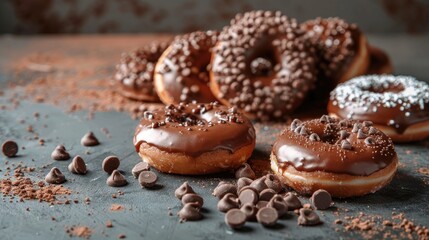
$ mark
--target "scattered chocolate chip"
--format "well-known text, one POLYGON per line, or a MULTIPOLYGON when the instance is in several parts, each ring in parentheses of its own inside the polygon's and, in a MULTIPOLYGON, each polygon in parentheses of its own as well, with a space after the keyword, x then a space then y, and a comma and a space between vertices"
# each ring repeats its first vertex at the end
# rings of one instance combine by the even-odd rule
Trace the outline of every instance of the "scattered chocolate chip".
POLYGON ((244 177, 251 179, 255 179, 256 177, 255 173, 252 169, 248 163, 243 163, 240 167, 235 173, 236 180, 237 179, 244 177))
POLYGON ((302 204, 298 197, 294 194, 290 192, 289 192, 285 194, 283 198, 286 203, 288 207, 288 210, 294 210, 298 209, 302 207, 302 204))
POLYGON ((260 201, 254 206, 259 209, 260 209, 267 206, 268 205, 268 201, 260 201))
POLYGON ((352 148, 352 146, 350 142, 346 139, 345 139, 341 141, 341 148, 347 150, 351 150, 352 148))
POLYGON ((231 193, 226 193, 228 194, 224 195, 222 199, 218 202, 217 206, 218 210, 222 212, 226 212, 230 210, 230 209, 239 208, 239 204, 238 200, 235 195, 231 193))
POLYGON ((213 194, 215 196, 219 199, 222 199, 226 194, 230 193, 236 195, 237 193, 237 187, 234 185, 229 183, 225 183, 219 185, 214 189, 213 194))
POLYGON ((301 126, 299 133, 299 134, 304 136, 308 135, 308 131, 306 130, 305 126, 301 126))
POLYGON ((367 137, 366 139, 365 137, 364 143, 368 146, 374 145, 375 144, 375 140, 371 137, 367 137))
POLYGON ((242 188, 250 185, 253 181, 252 179, 244 177, 242 177, 237 180, 237 191, 239 192, 242 188))
POLYGON ((235 229, 237 228, 241 228, 246 222, 247 217, 245 213, 238 209, 230 209, 225 215, 225 223, 230 227, 235 229))
POLYGON ((259 197, 258 192, 254 189, 250 187, 245 187, 240 191, 239 195, 238 199, 239 199, 241 205, 248 203, 255 204, 259 201, 259 197))
POLYGON ((180 201, 184 195, 190 193, 195 193, 191 186, 189 185, 187 181, 183 183, 182 184, 182 185, 178 187, 175 191, 175 195, 180 201))
POLYGON ((2 152, 5 156, 10 158, 16 156, 16 155, 18 152, 19 148, 16 142, 11 140, 6 140, 8 141, 3 142, 2 147, 2 152))
POLYGON ((329 116, 325 115, 322 115, 322 116, 319 121, 322 123, 329 123, 330 121, 330 120, 329 116))
POLYGON ((68 169, 71 173, 83 175, 87 173, 87 170, 86 165, 83 159, 78 155, 74 157, 72 161, 68 166, 68 169))
POLYGON ((269 227, 276 225, 278 218, 278 214, 276 209, 269 207, 262 207, 264 208, 260 208, 256 216, 257 217, 257 221, 264 226, 269 227))
POLYGON ((332 198, 330 194, 326 190, 320 189, 316 191, 315 191, 310 199, 310 200, 316 209, 323 210, 329 208, 332 204, 332 198))
POLYGON ((200 196, 194 193, 188 193, 184 195, 181 200, 182 204, 185 205, 187 203, 195 203, 195 206, 198 206, 196 207, 201 208, 203 206, 204 202, 203 198, 200 196))
POLYGON ((350 136, 350 132, 349 134, 346 130, 341 130, 339 133, 341 141, 342 140, 348 138, 350 136))
POLYGON ((66 160, 70 159, 70 154, 68 153, 63 145, 58 145, 51 154, 51 158, 54 160, 66 160))
POLYGON ((196 204, 192 203, 186 203, 183 207, 178 213, 178 215, 180 218, 180 219, 188 221, 194 221, 199 220, 203 218, 203 215, 201 214, 196 206, 196 204))
POLYGON ((355 133, 357 133, 359 129, 363 128, 362 127, 360 123, 355 123, 353 126, 352 132, 355 133))
POLYGON ((65 182, 66 180, 64 175, 58 168, 54 167, 50 170, 50 172, 45 176, 45 180, 47 183, 54 184, 61 184, 65 182))
POLYGON ((264 189, 264 190, 260 192, 259 199, 261 201, 267 201, 267 202, 271 200, 273 196, 277 194, 277 192, 272 189, 268 188, 269 189, 264 189))
POLYGON ((267 174, 264 182, 268 188, 272 189, 273 190, 277 193, 281 192, 282 190, 282 185, 280 180, 276 175, 272 174, 267 174))
POLYGON ((132 175, 137 179, 140 173, 144 171, 149 171, 150 169, 150 167, 148 163, 144 162, 140 162, 138 163, 133 167, 132 171, 132 175))
POLYGON ((373 122, 371 121, 363 121, 363 126, 368 127, 373 126, 373 122))
POLYGON ((102 168, 106 173, 111 174, 114 170, 118 169, 119 165, 120 165, 120 161, 118 157, 114 156, 109 156, 105 158, 102 163, 102 168))
POLYGON ((298 224, 301 225, 308 226, 317 225, 321 223, 319 216, 311 209, 303 208, 302 207, 299 211, 298 224))
POLYGON ((89 147, 90 146, 95 146, 100 144, 98 139, 96 137, 92 131, 91 131, 87 133, 81 138, 81 145, 89 147))
POLYGON ((141 186, 145 188, 151 188, 155 186, 157 181, 157 176, 154 172, 150 171, 144 171, 139 174, 138 180, 141 186))
POLYGON ((357 134, 357 138, 360 139, 365 139, 367 136, 368 135, 364 133, 362 129, 359 129, 357 134))
POLYGON ((373 127, 370 127, 368 131, 368 132, 370 135, 375 134, 377 133, 377 129, 373 127))
POLYGON ((300 126, 302 124, 302 123, 303 122, 298 119, 294 119, 291 124, 290 127, 293 132, 298 126, 300 126))
POLYGON ((107 185, 111 186, 112 187, 120 187, 124 186, 128 184, 128 182, 124 176, 117 170, 113 170, 113 171, 106 181, 107 185))
POLYGON ((320 141, 321 140, 318 134, 314 133, 312 133, 309 137, 310 141, 320 141))
POLYGON ((288 207, 285 201, 281 195, 276 194, 276 195, 272 197, 272 199, 268 202, 267 207, 270 207, 276 209, 278 213, 279 218, 280 217, 286 214, 288 210, 288 207))
POLYGON ((268 187, 265 182, 266 178, 266 176, 264 176, 262 177, 257 179, 253 181, 250 185, 250 187, 251 187, 257 190, 259 193, 263 191, 263 190, 268 188, 268 187))

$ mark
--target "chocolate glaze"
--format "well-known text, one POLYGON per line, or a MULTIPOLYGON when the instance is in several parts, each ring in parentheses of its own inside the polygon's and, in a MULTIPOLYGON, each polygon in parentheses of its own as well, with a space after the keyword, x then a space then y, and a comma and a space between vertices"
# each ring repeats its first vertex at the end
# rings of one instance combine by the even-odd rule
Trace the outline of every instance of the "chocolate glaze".
POLYGON ((359 120, 368 120, 380 125, 391 126, 397 133, 402 134, 411 125, 429 120, 429 85, 411 77, 403 76, 381 75, 370 75, 368 76, 358 77, 338 86, 331 94, 330 101, 328 105, 328 112, 333 113, 341 118, 345 118, 359 120))
POLYGON ((353 175, 367 176, 386 167, 392 162, 396 155, 394 147, 390 138, 380 131, 370 126, 369 121, 364 124, 351 120, 341 120, 324 116, 327 121, 316 119, 296 124, 292 124, 290 128, 285 129, 275 142, 273 148, 273 154, 277 158, 278 164, 281 170, 290 165, 299 171, 308 171, 306 172, 320 171, 353 175), (314 133, 320 137, 320 141, 310 140, 310 136, 314 133), (351 144, 351 149, 349 150, 342 146, 345 141, 351 144), (340 134, 341 129, 346 131, 350 134, 346 137, 347 134, 340 134), (369 137, 371 141, 364 141, 369 137), (362 139, 362 133, 366 135, 362 139), (341 135, 345 139, 340 139, 341 135))
POLYGON ((370 64, 368 69, 367 74, 390 74, 394 71, 393 70, 392 64, 389 57, 386 52, 378 48, 371 46, 369 47, 370 53, 370 64))
POLYGON ((234 108, 229 109, 216 103, 206 104, 184 104, 182 103, 176 106, 169 105, 162 109, 155 110, 151 112, 145 112, 145 116, 141 121, 136 130, 134 137, 134 144, 137 152, 143 142, 168 152, 177 152, 196 157, 204 153, 219 150, 226 150, 233 153, 242 147, 255 143, 255 131, 251 122, 234 108))

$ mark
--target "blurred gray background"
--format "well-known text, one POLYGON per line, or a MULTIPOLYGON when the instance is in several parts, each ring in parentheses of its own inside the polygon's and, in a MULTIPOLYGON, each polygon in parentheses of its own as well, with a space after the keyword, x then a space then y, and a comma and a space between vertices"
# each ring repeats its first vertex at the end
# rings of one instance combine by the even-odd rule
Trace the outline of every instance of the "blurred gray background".
POLYGON ((429 0, 287 0, 262 0, 258 1, 254 0, 158 0, 154 1, 144 0, 0 0, 0 33, 19 34, 96 33, 174 33, 187 32, 200 29, 222 29, 236 13, 256 9, 279 10, 285 14, 302 21, 320 16, 322 17, 337 16, 358 24, 363 30, 369 33, 399 33, 420 34, 429 32, 429 0))

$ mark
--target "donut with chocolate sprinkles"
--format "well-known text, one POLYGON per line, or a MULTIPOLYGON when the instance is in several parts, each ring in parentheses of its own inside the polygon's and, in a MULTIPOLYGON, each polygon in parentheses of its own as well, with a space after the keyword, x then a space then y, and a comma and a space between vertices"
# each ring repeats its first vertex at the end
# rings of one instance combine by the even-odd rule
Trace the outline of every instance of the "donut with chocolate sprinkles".
POLYGON ((143 161, 163 172, 188 175, 206 174, 237 169, 250 157, 255 146, 255 130, 251 122, 235 108, 228 108, 217 103, 217 102, 206 104, 197 104, 197 103, 170 105, 151 111, 146 111, 136 130, 133 141, 136 149, 143 161))
POLYGON ((181 102, 185 102, 189 103, 195 101, 202 103, 209 103, 216 100, 209 88, 209 76, 208 71, 212 49, 216 42, 218 33, 214 31, 198 31, 176 37, 160 58, 155 68, 155 87, 159 97, 164 104, 177 104, 181 102))
POLYGON ((301 28, 306 32, 306 36, 315 47, 318 54, 319 82, 332 89, 337 83, 344 82, 356 76, 365 74, 369 65, 370 58, 367 41, 365 36, 355 24, 350 24, 339 18, 318 18, 316 19, 307 21, 301 24, 301 28))
POLYGON ((118 92, 122 95, 133 100, 158 102, 159 98, 155 91, 153 82, 154 76, 155 66, 158 60, 164 51, 168 46, 167 42, 154 43, 156 42, 150 44, 129 52, 122 54, 119 64, 116 65, 116 72, 114 77, 118 92))
POLYGON ((392 179, 397 170, 398 160, 392 140, 381 131, 377 129, 368 121, 342 120, 325 115, 318 119, 303 121, 296 119, 281 134, 274 143, 271 155, 271 168, 279 177, 282 182, 302 194, 310 195, 319 189, 323 189, 329 192, 332 196, 341 198, 366 195, 377 191, 388 184, 392 179))
POLYGON ((429 137, 429 85, 425 82, 416 80, 414 77, 406 76, 382 75, 368 75, 355 78, 345 83, 339 85, 331 92, 330 99, 328 106, 329 115, 341 118, 372 121, 375 127, 381 130, 390 137, 395 142, 406 142, 422 140, 429 137))
POLYGON ((296 20, 286 17, 279 12, 263 11, 252 11, 243 14, 239 14, 231 21, 231 25, 223 29, 219 36, 219 40, 213 51, 211 66, 212 64, 210 88, 219 101, 228 106, 235 106, 244 111, 248 116, 262 121, 286 119, 303 101, 307 93, 314 85, 316 78, 315 51, 311 44, 304 38, 304 33, 300 29, 296 20))

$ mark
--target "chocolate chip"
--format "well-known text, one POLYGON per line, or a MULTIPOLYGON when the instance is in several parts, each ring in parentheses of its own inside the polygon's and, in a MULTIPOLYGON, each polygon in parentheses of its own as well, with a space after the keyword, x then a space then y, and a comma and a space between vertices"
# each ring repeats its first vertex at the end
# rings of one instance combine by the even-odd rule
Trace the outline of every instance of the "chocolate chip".
POLYGON ((294 194, 290 192, 289 192, 285 194, 283 198, 286 203, 288 207, 288 210, 294 210, 298 209, 302 207, 302 204, 298 197, 294 194))
POLYGON ((302 207, 299 211, 298 224, 301 225, 308 226, 317 225, 321 223, 319 216, 311 209, 303 208, 302 207))
POLYGON ((315 208, 318 209, 323 210, 329 208, 332 204, 332 198, 330 194, 326 190, 320 189, 316 191, 315 191, 310 199, 315 208))
POLYGON ((330 121, 330 120, 329 116, 325 115, 322 115, 322 116, 319 121, 322 123, 329 123, 330 121))
POLYGON ((375 134, 377 133, 377 129, 373 127, 370 127, 368 131, 368 132, 370 135, 375 134))
POLYGON ((318 134, 314 133, 312 133, 309 137, 310 141, 320 141, 321 140, 318 134))
POLYGON ((229 183, 225 183, 219 185, 214 189, 213 194, 215 196, 219 199, 222 199, 226 194, 230 193, 236 195, 237 193, 237 187, 234 185, 229 183))
POLYGON ((279 218, 280 217, 286 214, 288 210, 288 207, 282 196, 277 194, 278 195, 273 196, 271 200, 268 202, 267 207, 270 207, 276 209, 278 213, 279 218))
POLYGON ((272 189, 273 190, 277 193, 281 192, 282 190, 282 185, 280 180, 276 175, 272 174, 267 174, 264 182, 268 188, 272 189))
POLYGON ((68 153, 63 145, 58 145, 51 154, 51 158, 54 160, 66 160, 70 159, 70 154, 68 153))
POLYGON ((302 123, 303 122, 298 119, 294 119, 291 124, 290 127, 291 130, 293 131, 299 126, 302 124, 302 123))
POLYGON ((155 186, 157 181, 157 176, 154 172, 150 171, 144 171, 139 174, 138 180, 141 186, 145 188, 151 188, 155 186))
POLYGON ((50 172, 45 176, 45 180, 47 183, 54 184, 61 184, 65 182, 66 180, 64 175, 58 168, 54 167, 50 170, 50 172))
POLYGON ((231 193, 226 193, 228 194, 224 195, 222 199, 218 202, 217 206, 218 210, 222 212, 226 212, 230 210, 231 209, 239 208, 239 205, 238 200, 235 195, 231 193))
POLYGON ((149 171, 150 169, 150 167, 148 163, 144 162, 140 162, 138 163, 133 167, 132 171, 132 175, 137 179, 140 173, 144 171, 149 171))
POLYGON ((260 208, 256 216, 257 217, 257 221, 264 226, 269 227, 276 225, 278 218, 278 214, 276 209, 269 207, 262 207, 264 208, 260 208))
POLYGON ((237 187, 238 193, 243 187, 248 186, 254 181, 252 179, 244 177, 242 177, 237 180, 237 187))
POLYGON ((268 187, 265 182, 266 176, 264 176, 262 177, 257 179, 253 181, 250 185, 250 187, 251 187, 257 190, 259 193, 263 191, 263 190, 268 188, 268 187))
POLYGON ((102 163, 102 168, 106 173, 111 174, 114 170, 118 169, 119 165, 120 165, 120 161, 118 157, 114 156, 109 156, 105 158, 102 163))
POLYGON ((195 193, 191 186, 189 185, 187 181, 183 183, 182 184, 182 185, 178 187, 175 191, 175 195, 180 201, 184 195, 190 193, 195 193))
POLYGON ((364 142, 367 146, 371 146, 375 144, 375 140, 371 137, 366 137, 368 138, 365 138, 364 142))
POLYGON ((308 135, 308 133, 305 127, 306 126, 301 126, 299 133, 299 134, 304 136, 308 135))
POLYGON ((258 192, 254 189, 250 187, 245 187, 240 192, 238 197, 241 205, 248 203, 255 204, 259 201, 259 197, 258 192))
POLYGON ((269 189, 264 189, 264 190, 260 192, 259 199, 261 201, 267 201, 267 202, 271 200, 273 196, 277 194, 277 192, 272 189, 268 188, 269 189))
POLYGON ((365 139, 367 136, 368 135, 364 133, 362 129, 359 129, 357 134, 357 138, 360 139, 365 139))
POLYGON ((19 148, 16 142, 11 140, 6 140, 8 141, 3 142, 2 147, 2 152, 5 156, 10 158, 16 156, 16 155, 18 152, 19 148))
POLYGON ((117 170, 113 170, 113 171, 106 181, 107 185, 111 186, 112 187, 120 187, 124 186, 128 184, 128 182, 124 176, 117 170))
POLYGON ((235 229, 237 228, 241 228, 246 222, 247 217, 245 213, 244 213, 238 209, 230 209, 225 215, 225 223, 230 227, 235 229))
POLYGON ((178 215, 180 218, 180 219, 188 221, 195 221, 199 220, 203 218, 203 216, 199 211, 199 210, 196 205, 197 204, 191 203, 186 203, 183 207, 178 213, 178 215))
POLYGON ((363 128, 362 127, 360 123, 355 123, 353 126, 352 132, 355 133, 357 133, 359 129, 363 128))
POLYGON ((372 126, 373 124, 373 122, 371 121, 363 121, 363 126, 368 127, 372 126))
POLYGON ((346 130, 342 130, 339 132, 340 138, 341 140, 345 139, 350 136, 350 132, 349 134, 346 130))
POLYGON ((89 147, 90 146, 95 146, 100 144, 98 140, 94 134, 94 133, 90 131, 91 132, 86 133, 81 139, 81 145, 89 147))
POLYGON ((86 165, 83 159, 78 155, 74 157, 72 161, 68 166, 68 170, 72 173, 77 174, 84 175, 88 172, 87 171, 86 165))
POLYGON ((250 203, 245 203, 247 204, 242 205, 240 209, 246 216, 246 220, 249 221, 255 221, 256 219, 256 215, 258 211, 258 208, 254 207, 256 206, 250 203))
POLYGON ((345 139, 341 141, 341 148, 347 150, 351 150, 352 148, 352 146, 350 142, 346 139, 345 139))
POLYGON ((203 206, 204 202, 203 198, 200 196, 194 193, 188 193, 184 195, 181 200, 182 204, 184 205, 188 203, 195 203, 195 206, 199 208, 201 208, 203 206))
POLYGON ((268 201, 260 201, 254 206, 259 209, 260 209, 267 206, 268 205, 268 201))
POLYGON ((240 167, 235 173, 236 180, 237 179, 244 177, 251 179, 255 179, 256 177, 255 173, 252 169, 248 163, 243 163, 240 167))

